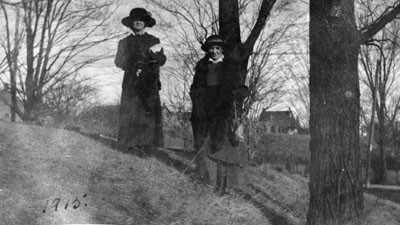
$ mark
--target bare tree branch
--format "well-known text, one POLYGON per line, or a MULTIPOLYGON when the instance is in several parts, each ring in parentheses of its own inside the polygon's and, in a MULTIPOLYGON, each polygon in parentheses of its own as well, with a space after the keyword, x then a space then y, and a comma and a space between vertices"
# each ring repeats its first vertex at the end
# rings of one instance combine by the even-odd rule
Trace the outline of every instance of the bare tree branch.
MULTIPOLYGON (((80 59, 79 57, 101 43, 120 37, 120 34, 109 34, 99 31, 104 28, 107 22, 118 6, 118 0, 110 1, 97 1, 87 0, 83 1, 71 0, 51 0, 47 1, 33 0, 29 1, 28 0, 18 1, 18 6, 22 11, 23 24, 25 32, 15 35, 15 40, 21 40, 24 36, 25 42, 16 45, 25 52, 21 53, 27 58, 18 57, 13 59, 12 63, 18 65, 19 73, 12 76, 18 78, 18 93, 24 101, 24 115, 20 118, 35 119, 32 116, 42 103, 47 94, 51 94, 56 87, 64 87, 59 85, 73 78, 77 72, 88 65, 100 60, 112 56, 105 54, 98 54, 86 59, 80 59), (114 8, 114 2, 117 3, 114 8)), ((0 43, 3 48, 11 48, 12 45, 0 38, 0 43)), ((9 11, 2 3, 3 10, 9 11)), ((10 21, 3 25, 7 27, 10 21)), ((76 86, 80 84, 75 82, 76 86)))
POLYGON ((396 1, 396 2, 393 6, 389 7, 387 7, 385 11, 380 15, 382 16, 379 17, 370 24, 366 25, 362 28, 361 27, 362 37, 362 43, 364 43, 374 36, 377 33, 384 27, 389 23, 395 19, 400 12, 400 1, 396 1))
POLYGON ((251 51, 249 51, 254 45, 258 38, 266 23, 267 19, 268 18, 273 7, 276 2, 276 0, 263 0, 260 9, 258 16, 258 17, 250 34, 244 44, 244 49, 247 50, 244 54, 243 58, 244 57, 251 55, 251 51))

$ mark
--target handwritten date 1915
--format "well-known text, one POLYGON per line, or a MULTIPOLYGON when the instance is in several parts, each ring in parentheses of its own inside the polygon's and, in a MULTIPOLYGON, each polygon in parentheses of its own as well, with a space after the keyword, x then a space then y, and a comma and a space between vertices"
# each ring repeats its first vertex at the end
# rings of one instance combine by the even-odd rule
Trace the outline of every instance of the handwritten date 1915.
MULTIPOLYGON (((54 208, 55 211, 57 211, 60 205, 61 202, 62 204, 61 198, 57 197, 57 198, 47 200, 44 208, 42 212, 45 213, 48 206, 51 208, 54 208), (49 204, 50 202, 50 206, 49 204)), ((80 201, 77 195, 71 203, 69 198, 64 206, 64 208, 66 211, 70 203, 73 209, 78 209, 81 205, 81 199, 80 201)), ((87 199, 87 194, 84 194, 82 197, 82 202, 86 197, 87 199)), ((82 204, 85 206, 87 206, 86 202, 82 204)))

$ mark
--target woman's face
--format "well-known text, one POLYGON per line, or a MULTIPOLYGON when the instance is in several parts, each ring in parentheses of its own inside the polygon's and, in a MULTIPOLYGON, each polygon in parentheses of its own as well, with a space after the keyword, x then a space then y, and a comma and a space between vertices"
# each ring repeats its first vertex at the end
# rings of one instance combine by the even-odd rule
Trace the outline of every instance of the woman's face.
POLYGON ((140 20, 133 20, 132 24, 132 28, 134 32, 139 32, 144 30, 145 28, 145 22, 140 20))
POLYGON ((209 47, 208 52, 209 56, 214 60, 221 58, 223 55, 223 50, 221 46, 217 45, 213 45, 209 47))

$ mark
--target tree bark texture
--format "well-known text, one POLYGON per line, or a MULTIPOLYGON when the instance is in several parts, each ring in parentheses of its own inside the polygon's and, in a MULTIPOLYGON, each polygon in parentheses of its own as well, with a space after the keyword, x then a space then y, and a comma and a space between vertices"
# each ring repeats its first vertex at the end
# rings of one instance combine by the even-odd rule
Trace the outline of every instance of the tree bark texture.
POLYGON ((238 0, 220 0, 219 3, 219 18, 220 30, 220 34, 226 41, 228 45, 226 51, 225 49, 225 54, 230 55, 236 46, 241 43, 240 30, 239 13, 239 9, 238 0))
MULTIPOLYGON (((374 137, 375 125, 375 121, 376 101, 376 89, 375 85, 373 88, 371 85, 372 99, 372 109, 370 122, 368 134, 368 145, 366 154, 366 158, 367 162, 366 161, 365 180, 365 188, 370 182, 370 177, 371 157, 371 153, 373 148, 372 141, 374 137)), ((380 68, 381 63, 378 59, 377 66, 377 67, 375 75, 374 83, 376 83, 378 79, 378 75, 380 68)))
POLYGON ((360 214, 363 208, 363 198, 361 172, 361 164, 359 142, 359 125, 360 97, 358 71, 358 57, 360 42, 354 18, 354 1, 310 0, 310 133, 311 169, 309 186, 310 194, 309 210, 307 216, 307 224, 340 224, 344 221, 360 214))
POLYGON ((20 27, 19 29, 20 23, 20 8, 17 6, 15 6, 16 16, 15 28, 14 43, 13 57, 12 62, 9 63, 12 64, 13 69, 12 67, 13 72, 10 72, 10 84, 11 104, 10 110, 11 114, 11 121, 14 122, 16 121, 16 110, 14 110, 18 107, 17 96, 17 87, 16 89, 17 83, 16 78, 18 74, 19 70, 17 63, 16 63, 18 59, 19 54, 19 50, 18 48, 20 40, 19 41, 19 37, 20 27))
MULTIPOLYGON (((238 0, 224 0, 219 2, 219 15, 220 31, 220 35, 227 41, 227 46, 223 54, 228 55, 236 59, 240 62, 240 73, 244 84, 246 79, 247 67, 249 56, 244 56, 244 51, 245 47, 241 41, 240 29, 239 12, 239 7, 238 0)), ((246 49, 251 51, 254 45, 246 49)))
POLYGON ((377 112, 377 116, 379 125, 378 130, 378 136, 377 140, 379 151, 379 163, 377 164, 376 171, 374 171, 374 178, 373 182, 376 183, 383 184, 387 182, 387 173, 386 152, 386 144, 388 140, 388 130, 385 123, 386 119, 385 114, 385 106, 386 99, 385 94, 380 93, 382 94, 379 95, 380 98, 378 107, 377 112))

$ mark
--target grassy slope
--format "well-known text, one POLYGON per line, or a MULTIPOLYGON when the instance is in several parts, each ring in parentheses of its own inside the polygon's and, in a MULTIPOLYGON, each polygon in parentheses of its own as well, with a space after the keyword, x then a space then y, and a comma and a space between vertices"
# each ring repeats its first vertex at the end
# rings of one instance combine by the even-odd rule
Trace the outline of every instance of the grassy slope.
POLYGON ((261 137, 258 143, 257 148, 254 155, 254 160, 257 162, 275 162, 273 163, 282 162, 286 162, 287 159, 291 159, 295 162, 304 163, 309 162, 310 159, 309 146, 310 135, 297 135, 275 134, 266 134, 261 137))
MULTIPOLYGON (((0 224, 56 224, 79 223, 139 224, 277 224, 283 220, 292 224, 304 224, 308 201, 307 179, 294 174, 279 172, 266 165, 244 169, 244 176, 247 182, 243 189, 251 198, 239 198, 232 196, 217 197, 210 189, 194 184, 174 169, 166 166, 153 158, 141 159, 115 151, 81 135, 63 130, 47 129, 41 127, 12 124, 0 122, 0 224), (61 197, 61 203, 56 213, 53 208, 47 208, 46 213, 42 213, 46 201, 61 197), (72 200, 77 195, 83 204, 77 210, 70 208, 64 209, 67 200, 72 200), (81 197, 87 193, 87 198, 81 197)), ((400 224, 400 206, 389 201, 378 199, 366 194, 366 212, 362 219, 362 224, 400 224)))
POLYGON ((47 129, 36 126, 29 126, 0 122, 0 148, 1 152, 0 177, 0 224, 53 224, 82 223, 136 224, 255 224, 270 224, 255 207, 244 200, 230 196, 218 197, 207 188, 195 185, 172 168, 166 166, 153 158, 147 159, 141 159, 112 150, 81 135, 63 130, 47 129), (47 208, 46 213, 42 212, 47 200, 52 200, 57 197, 62 198, 57 212, 52 208, 47 208), (76 196, 80 198, 81 204, 79 208, 73 210, 71 202, 76 196), (66 203, 69 198, 69 207, 64 209, 66 203), (88 196, 83 198, 84 193, 88 196))
MULTIPOLYGON (((294 163, 307 164, 310 160, 309 143, 310 139, 310 135, 298 135, 276 134, 264 134, 260 139, 255 150, 253 160, 256 162, 261 163, 265 162, 270 163, 285 163, 289 160, 294 163)), ((362 157, 365 158, 365 155, 367 143, 367 137, 360 137, 360 148, 362 157)))
MULTIPOLYGON (((275 170, 269 168, 265 169, 262 167, 270 167, 265 164, 256 168, 257 176, 265 178, 259 181, 264 183, 264 191, 269 193, 277 199, 277 202, 285 203, 286 211, 292 210, 297 217, 304 219, 307 211, 308 196, 308 192, 306 184, 308 180, 296 177, 295 175, 290 175, 284 172, 282 173, 270 172, 275 170), (283 190, 276 192, 281 187, 285 188, 283 190), (277 179, 281 180, 274 182, 277 179), (296 202, 296 197, 299 197, 296 202)), ((310 158, 309 147, 309 135, 295 135, 273 134, 267 134, 262 137, 259 142, 254 157, 254 161, 261 163, 285 164, 289 159, 294 163, 309 163, 310 158)), ((365 194, 365 214, 359 219, 363 225, 387 224, 400 225, 400 205, 386 200, 381 199, 369 194, 365 194)), ((366 141, 363 137, 360 141, 364 145, 366 141)), ((348 224, 356 224, 356 220, 354 222, 348 224)))

